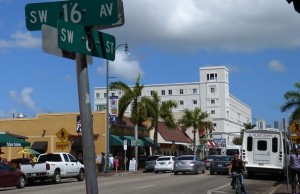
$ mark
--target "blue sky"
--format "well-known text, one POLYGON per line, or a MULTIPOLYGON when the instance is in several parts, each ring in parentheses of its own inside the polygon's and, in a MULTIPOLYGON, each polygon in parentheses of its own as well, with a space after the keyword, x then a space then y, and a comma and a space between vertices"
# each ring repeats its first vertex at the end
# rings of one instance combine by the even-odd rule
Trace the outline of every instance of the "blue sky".
MULTIPOLYGON (((110 62, 110 76, 132 85, 140 72, 142 84, 194 82, 199 81, 199 68, 206 66, 220 66, 225 65, 230 71, 230 93, 251 107, 253 116, 256 120, 263 119, 272 125, 274 120, 281 120, 289 117, 289 113, 280 113, 280 107, 284 102, 283 94, 289 90, 295 90, 294 83, 299 82, 300 66, 299 62, 300 40, 300 15, 294 11, 293 5, 288 3, 284 0, 200 0, 123 0, 125 15, 125 24, 121 27, 102 30, 116 37, 116 45, 128 42, 130 53, 126 56, 123 51, 124 47, 117 49, 115 62, 110 62)), ((76 71, 75 61, 43 52, 42 47, 41 31, 27 31, 25 20, 25 5, 31 3, 52 2, 50 1, 24 0, 0 0, 0 57, 1 65, 0 78, 0 118, 12 117, 13 113, 23 112, 28 116, 34 116, 39 113, 56 112, 68 112, 79 111, 76 71)), ((88 66, 89 83, 92 98, 94 87, 105 87, 106 60, 99 58, 93 57, 93 64, 88 66)))

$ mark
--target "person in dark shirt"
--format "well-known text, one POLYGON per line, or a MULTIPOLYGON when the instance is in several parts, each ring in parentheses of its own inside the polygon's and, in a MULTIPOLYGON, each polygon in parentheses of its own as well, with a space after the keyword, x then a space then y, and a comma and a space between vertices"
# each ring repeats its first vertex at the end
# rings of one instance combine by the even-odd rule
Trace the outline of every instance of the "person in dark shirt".
POLYGON ((242 160, 243 159, 240 159, 238 154, 234 154, 234 157, 230 164, 229 169, 229 174, 233 175, 232 176, 232 180, 231 183, 232 189, 235 189, 235 182, 237 174, 241 174, 240 178, 241 186, 241 191, 245 194, 246 194, 244 186, 244 180, 243 173, 246 171, 244 163, 242 160))
MULTIPOLYGON (((297 178, 298 176, 298 180, 299 184, 300 184, 300 179, 299 181, 300 175, 300 145, 297 145, 294 149, 293 155, 292 153, 290 156, 290 166, 291 178, 292 194, 296 194, 296 186, 297 178)), ((300 191, 300 185, 299 186, 298 184, 299 189, 300 191)))

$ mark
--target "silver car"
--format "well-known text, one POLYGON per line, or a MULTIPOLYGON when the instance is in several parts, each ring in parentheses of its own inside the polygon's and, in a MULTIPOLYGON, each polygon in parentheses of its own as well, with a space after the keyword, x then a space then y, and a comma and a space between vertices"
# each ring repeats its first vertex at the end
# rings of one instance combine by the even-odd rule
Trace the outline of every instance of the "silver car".
POLYGON ((183 156, 179 156, 174 163, 174 167, 173 171, 176 176, 179 172, 182 172, 184 174, 187 172, 191 172, 197 174, 201 173, 205 173, 205 167, 204 162, 201 161, 199 156, 197 155, 181 155, 183 156))

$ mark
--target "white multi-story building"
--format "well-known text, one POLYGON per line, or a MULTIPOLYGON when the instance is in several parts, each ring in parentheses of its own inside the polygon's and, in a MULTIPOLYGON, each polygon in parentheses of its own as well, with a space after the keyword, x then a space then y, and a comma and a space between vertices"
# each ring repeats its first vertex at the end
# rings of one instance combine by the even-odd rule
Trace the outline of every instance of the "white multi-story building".
MULTIPOLYGON (((206 111, 210 114, 215 130, 209 134, 209 138, 213 139, 224 145, 228 146, 232 145, 233 138, 240 135, 240 132, 243 127, 243 123, 247 123, 251 122, 252 115, 251 108, 234 96, 230 94, 229 85, 229 76, 228 69, 224 66, 211 66, 207 67, 202 67, 199 69, 200 77, 200 82, 182 83, 157 84, 153 85, 144 85, 144 88, 142 92, 142 96, 151 96, 154 91, 156 91, 160 97, 161 101, 174 100, 178 102, 178 107, 172 110, 176 119, 180 118, 185 108, 192 110, 197 107, 201 108, 202 111, 206 111)), ((94 111, 101 111, 105 109, 106 105, 106 87, 94 87, 94 111)), ((123 95, 121 91, 110 91, 108 96, 118 96, 119 98, 123 95)), ((186 130, 189 137, 193 138, 192 130, 186 130)), ((130 106, 127 110, 126 114, 130 112, 130 106)), ((199 142, 199 138, 197 134, 196 142, 199 142)))

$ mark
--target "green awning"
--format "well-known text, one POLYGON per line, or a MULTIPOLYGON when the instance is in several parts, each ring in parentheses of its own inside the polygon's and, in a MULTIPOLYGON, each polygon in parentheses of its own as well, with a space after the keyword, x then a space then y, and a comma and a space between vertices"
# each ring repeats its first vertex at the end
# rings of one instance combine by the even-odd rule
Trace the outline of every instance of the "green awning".
MULTIPOLYGON (((110 143, 109 141, 110 146, 123 146, 124 142, 124 140, 127 140, 128 142, 127 146, 131 146, 132 144, 131 142, 135 141, 135 138, 132 136, 124 136, 110 135, 110 143)), ((153 145, 153 140, 151 138, 147 137, 142 137, 138 139, 138 146, 144 147, 148 147, 153 145)))
POLYGON ((150 147, 151 146, 154 144, 154 140, 150 139, 152 138, 146 137, 141 137, 141 139, 144 143, 144 146, 150 147))
POLYGON ((30 146, 30 143, 23 140, 17 138, 11 135, 4 133, 0 133, 0 147, 21 147, 30 146))
POLYGON ((123 146, 123 144, 124 138, 123 138, 120 136, 114 135, 110 135, 109 145, 112 146, 123 146))

